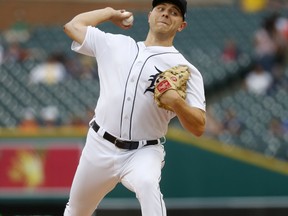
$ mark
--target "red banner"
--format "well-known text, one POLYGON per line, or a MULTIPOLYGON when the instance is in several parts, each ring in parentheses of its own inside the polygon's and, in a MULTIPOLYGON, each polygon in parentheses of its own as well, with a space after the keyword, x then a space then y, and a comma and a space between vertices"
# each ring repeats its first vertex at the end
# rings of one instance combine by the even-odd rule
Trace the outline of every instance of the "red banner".
POLYGON ((20 191, 45 192, 56 191, 66 191, 70 188, 78 163, 81 152, 82 146, 76 143, 66 143, 68 144, 60 143, 51 143, 43 145, 29 144, 10 144, 8 145, 0 145, 0 193, 5 192, 6 193, 20 191))

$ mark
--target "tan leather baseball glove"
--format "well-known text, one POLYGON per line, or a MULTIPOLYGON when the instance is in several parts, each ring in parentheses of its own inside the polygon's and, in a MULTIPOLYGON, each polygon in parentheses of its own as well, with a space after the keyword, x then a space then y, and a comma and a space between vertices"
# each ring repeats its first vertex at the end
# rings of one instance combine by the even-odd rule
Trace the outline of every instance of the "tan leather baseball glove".
POLYGON ((155 84, 154 97, 154 98, 158 106, 167 110, 173 111, 172 110, 169 106, 168 106, 160 102, 160 98, 163 94, 164 93, 169 90, 173 90, 177 91, 180 96, 184 99, 186 98, 187 81, 188 81, 190 74, 188 67, 183 65, 178 65, 180 66, 175 66, 166 70, 157 76, 155 84))

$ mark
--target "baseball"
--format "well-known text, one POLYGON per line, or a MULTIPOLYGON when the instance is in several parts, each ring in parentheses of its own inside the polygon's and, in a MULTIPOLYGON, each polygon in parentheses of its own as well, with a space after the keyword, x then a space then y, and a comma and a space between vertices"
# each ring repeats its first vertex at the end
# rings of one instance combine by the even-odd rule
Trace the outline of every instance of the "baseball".
MULTIPOLYGON (((132 14, 129 18, 123 20, 122 23, 123 25, 128 26, 132 24, 134 20, 134 18, 132 14)), ((129 12, 125 12, 122 14, 129 14, 129 12)))

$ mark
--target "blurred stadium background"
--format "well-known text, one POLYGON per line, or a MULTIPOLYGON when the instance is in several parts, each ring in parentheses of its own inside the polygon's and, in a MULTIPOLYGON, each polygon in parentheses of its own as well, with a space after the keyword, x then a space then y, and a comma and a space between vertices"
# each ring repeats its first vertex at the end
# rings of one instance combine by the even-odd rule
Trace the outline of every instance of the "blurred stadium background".
MULTIPOLYGON (((204 137, 196 138, 184 132, 177 120, 171 122, 166 147, 167 155, 161 186, 167 206, 169 216, 223 216, 228 215, 251 216, 283 216, 288 214, 288 51, 288 0, 188 0, 189 7, 187 18, 189 27, 176 37, 175 46, 203 73, 207 102, 207 127, 204 137)), ((61 215, 67 202, 69 189, 85 137, 88 123, 96 103, 99 90, 96 62, 92 59, 73 53, 70 49, 71 42, 62 31, 62 26, 78 13, 107 6, 129 10, 135 14, 134 28, 124 32, 109 23, 102 24, 101 29, 111 32, 127 34, 138 40, 145 40, 147 28, 147 13, 151 8, 151 0, 112 0, 108 1, 94 0, 0 0, 0 198, 0 215, 61 215)), ((141 215, 137 201, 133 194, 119 185, 102 203, 95 215, 100 216, 119 215, 141 215)))

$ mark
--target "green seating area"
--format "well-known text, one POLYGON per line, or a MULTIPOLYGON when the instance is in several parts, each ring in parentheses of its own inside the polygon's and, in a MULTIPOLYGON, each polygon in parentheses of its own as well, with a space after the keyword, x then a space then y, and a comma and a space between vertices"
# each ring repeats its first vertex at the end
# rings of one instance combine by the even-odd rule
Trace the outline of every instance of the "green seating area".
POLYGON ((216 101, 211 103, 211 107, 217 115, 218 121, 223 122, 225 121, 225 115, 228 109, 235 111, 237 120, 241 122, 241 128, 237 134, 225 132, 219 135, 218 139, 224 142, 233 145, 239 145, 263 153, 268 156, 275 156, 284 160, 287 160, 287 154, 288 140, 287 131, 280 134, 274 133, 272 128, 273 126, 275 131, 279 125, 271 125, 274 121, 280 124, 282 123, 277 121, 287 121, 288 113, 288 106, 287 102, 288 96, 287 92, 283 88, 279 88, 271 95, 255 95, 243 90, 236 91, 220 98, 216 101))
MULTIPOLYGON (((238 135, 226 131, 213 137, 232 145, 237 145, 288 161, 288 130, 280 137, 271 133, 271 120, 288 121, 288 96, 287 89, 280 85, 268 95, 256 96, 237 86, 249 68, 253 60, 253 50, 252 39, 254 31, 259 27, 262 19, 268 12, 246 14, 235 7, 223 7, 193 8, 189 9, 187 19, 190 28, 186 29, 176 37, 175 45, 185 56, 192 63, 200 70, 203 76, 207 95, 207 104, 215 111, 218 122, 223 122, 225 118, 225 112, 230 109, 234 110, 241 124, 241 131, 238 135), (220 58, 224 44, 226 39, 233 39, 240 48, 241 54, 237 60, 229 63, 223 63, 220 58)), ((29 84, 29 74, 32 68, 38 64, 49 52, 60 51, 64 53, 66 57, 77 58, 76 54, 70 50, 71 42, 63 32, 61 26, 35 26, 31 31, 29 40, 21 44, 24 48, 33 50, 38 54, 38 58, 21 62, 3 63, 0 67, 0 127, 17 127, 27 107, 32 107, 38 114, 43 107, 50 105, 56 106, 59 110, 62 124, 68 124, 73 116, 85 117, 87 110, 94 109, 99 93, 99 84, 97 79, 82 79, 68 78, 63 82, 55 85, 29 84)), ((147 14, 135 12, 135 27, 128 31, 120 30, 111 24, 102 24, 101 28, 105 31, 128 34, 137 40, 145 40, 147 25, 147 14)), ((284 78, 288 80, 288 68, 284 78)))
MULTIPOLYGON (((88 79, 84 80, 68 79, 63 83, 53 85, 37 84, 29 84, 29 71, 25 67, 25 63, 14 63, 7 67, 5 64, 1 66, 0 87, 1 96, 0 99, 0 123, 1 127, 16 127, 23 117, 23 112, 29 107, 33 109, 38 114, 42 108, 46 106, 57 106, 60 112, 60 118, 62 123, 67 123, 72 116, 80 116, 86 114, 86 110, 95 106, 98 95, 99 87, 98 80, 90 80, 88 79)), ((30 62, 29 64, 34 64, 30 62)))

